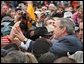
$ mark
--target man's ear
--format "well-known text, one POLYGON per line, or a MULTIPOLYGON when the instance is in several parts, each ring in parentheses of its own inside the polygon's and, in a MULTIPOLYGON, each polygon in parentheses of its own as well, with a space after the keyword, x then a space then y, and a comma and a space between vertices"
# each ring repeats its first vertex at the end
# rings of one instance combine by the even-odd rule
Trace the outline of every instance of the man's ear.
POLYGON ((64 28, 61 28, 62 32, 67 32, 66 29, 66 27, 62 27, 64 28))

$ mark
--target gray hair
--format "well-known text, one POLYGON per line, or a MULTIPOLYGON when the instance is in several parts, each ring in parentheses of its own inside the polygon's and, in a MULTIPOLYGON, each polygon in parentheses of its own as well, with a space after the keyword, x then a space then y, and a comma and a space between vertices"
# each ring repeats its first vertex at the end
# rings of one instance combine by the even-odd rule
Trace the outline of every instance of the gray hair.
POLYGON ((75 29, 75 24, 73 20, 69 18, 62 18, 58 19, 60 20, 60 28, 66 27, 66 30, 68 34, 73 34, 73 33, 75 29))

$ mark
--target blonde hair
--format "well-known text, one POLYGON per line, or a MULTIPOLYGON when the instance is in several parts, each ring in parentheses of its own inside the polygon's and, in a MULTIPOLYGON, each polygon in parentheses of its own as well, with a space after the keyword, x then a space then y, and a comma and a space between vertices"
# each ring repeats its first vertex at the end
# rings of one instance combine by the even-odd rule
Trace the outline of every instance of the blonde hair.
POLYGON ((27 63, 38 63, 37 59, 35 57, 32 53, 25 52, 25 56, 26 54, 29 59, 29 62, 27 63))

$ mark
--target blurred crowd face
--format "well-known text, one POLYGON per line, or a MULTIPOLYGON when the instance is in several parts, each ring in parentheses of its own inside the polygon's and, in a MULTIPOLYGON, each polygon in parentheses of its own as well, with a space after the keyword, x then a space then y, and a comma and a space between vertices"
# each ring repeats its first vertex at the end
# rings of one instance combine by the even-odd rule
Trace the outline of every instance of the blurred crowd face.
POLYGON ((11 11, 10 15, 11 15, 12 18, 15 18, 15 11, 11 11))
POLYGON ((83 15, 83 7, 81 5, 81 7, 77 9, 78 15, 83 15))
POLYGON ((50 4, 49 7, 50 12, 51 11, 55 10, 55 5, 54 4, 50 4))
POLYGON ((69 12, 73 11, 73 8, 71 6, 69 6, 65 8, 65 11, 71 11, 69 12))
POLYGON ((41 10, 43 14, 44 13, 47 11, 47 7, 45 6, 43 6, 41 10))
POLYGON ((4 15, 9 9, 7 5, 3 5, 5 6, 2 6, 1 11, 1 15, 4 15))
POLYGON ((58 13, 62 13, 63 11, 63 9, 62 8, 58 8, 56 12, 58 13))
POLYGON ((2 8, 3 11, 6 12, 7 12, 9 8, 7 7, 9 6, 4 5, 2 8))
POLYGON ((80 30, 79 31, 80 40, 83 41, 83 23, 82 21, 79 25, 80 30))
POLYGON ((47 25, 52 25, 53 26, 55 22, 53 22, 55 21, 51 19, 47 21, 46 22, 47 25))

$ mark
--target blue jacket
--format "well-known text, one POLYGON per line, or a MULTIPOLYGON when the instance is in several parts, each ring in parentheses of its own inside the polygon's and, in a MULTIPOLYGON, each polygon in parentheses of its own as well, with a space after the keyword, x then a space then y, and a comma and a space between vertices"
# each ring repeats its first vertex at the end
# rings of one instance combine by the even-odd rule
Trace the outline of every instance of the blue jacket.
POLYGON ((81 50, 83 46, 82 45, 80 41, 79 41, 75 35, 68 35, 64 37, 59 40, 53 44, 51 48, 50 47, 50 52, 51 52, 55 54, 59 54, 57 55, 62 54, 60 55, 64 54, 68 54, 66 53, 69 52, 73 54, 75 52, 81 50))

